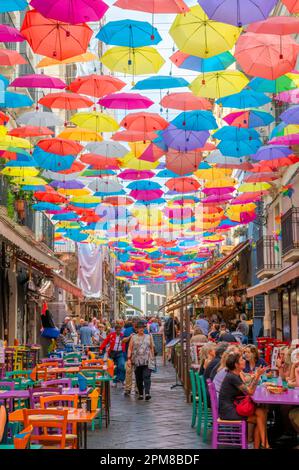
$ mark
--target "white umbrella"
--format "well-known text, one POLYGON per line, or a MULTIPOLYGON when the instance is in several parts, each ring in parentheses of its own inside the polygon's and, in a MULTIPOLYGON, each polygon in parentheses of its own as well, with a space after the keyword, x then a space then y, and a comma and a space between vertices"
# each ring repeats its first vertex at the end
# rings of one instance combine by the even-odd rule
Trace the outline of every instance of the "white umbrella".
POLYGON ((118 182, 114 180, 107 178, 101 178, 93 181, 88 185, 88 188, 95 192, 99 192, 108 194, 111 193, 115 193, 123 190, 123 186, 118 182))
POLYGON ((115 158, 121 158, 126 155, 129 151, 126 147, 121 144, 117 142, 107 141, 104 141, 100 142, 92 142, 87 144, 85 148, 87 150, 90 152, 94 153, 108 157, 115 158))
POLYGON ((71 180, 76 179, 80 176, 81 172, 77 172, 68 174, 64 174, 56 172, 51 171, 49 170, 45 170, 42 174, 43 177, 47 179, 50 179, 58 181, 67 181, 71 180))
POLYGON ((22 125, 35 126, 44 126, 48 127, 55 126, 59 126, 63 125, 63 120, 55 114, 51 112, 34 111, 30 111, 23 114, 17 119, 17 123, 22 125))

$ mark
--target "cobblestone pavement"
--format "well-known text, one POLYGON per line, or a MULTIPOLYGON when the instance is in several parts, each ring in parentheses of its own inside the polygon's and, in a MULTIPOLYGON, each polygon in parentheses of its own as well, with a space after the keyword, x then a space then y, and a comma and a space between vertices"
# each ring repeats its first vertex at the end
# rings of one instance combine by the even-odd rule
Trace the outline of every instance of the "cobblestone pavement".
POLYGON ((152 387, 151 392, 152 398, 150 402, 138 401, 133 393, 130 397, 125 397, 121 388, 112 389, 112 397, 111 420, 110 426, 106 429, 104 424, 103 429, 88 433, 88 448, 107 449, 187 449, 210 448, 210 445, 203 444, 200 437, 196 435, 195 429, 191 428, 191 421, 192 409, 191 405, 186 403, 184 391, 182 387, 170 389, 171 385, 175 383, 175 371, 171 364, 165 366, 159 365, 157 373, 152 374, 152 387))

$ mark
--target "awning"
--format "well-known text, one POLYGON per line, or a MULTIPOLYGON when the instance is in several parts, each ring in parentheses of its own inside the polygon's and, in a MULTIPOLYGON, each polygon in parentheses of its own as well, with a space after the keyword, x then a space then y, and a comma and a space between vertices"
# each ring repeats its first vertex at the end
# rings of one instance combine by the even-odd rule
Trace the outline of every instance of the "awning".
POLYGON ((29 235, 25 228, 15 223, 6 216, 4 212, 5 208, 3 206, 0 210, 0 235, 7 240, 7 242, 13 244, 28 257, 51 269, 60 269, 62 264, 56 256, 46 246, 42 247, 41 243, 36 241, 34 238, 29 235))
POLYGON ((141 308, 136 307, 133 305, 128 303, 128 302, 121 300, 120 299, 120 303, 128 307, 134 309, 132 310, 136 310, 142 313, 144 312, 140 309, 141 308))
POLYGON ((281 271, 277 274, 269 279, 247 289, 247 293, 248 297, 254 297, 260 294, 266 293, 279 287, 289 282, 294 279, 299 277, 299 261, 293 265, 281 271))
POLYGON ((243 250, 249 246, 249 240, 240 244, 233 249, 231 253, 222 259, 193 282, 188 286, 181 291, 163 306, 160 308, 168 308, 173 304, 179 302, 183 298, 189 295, 199 295, 203 296, 210 292, 213 284, 216 280, 220 280, 213 290, 214 290, 221 285, 224 281, 224 276, 231 270, 226 266, 235 259, 243 250))
POLYGON ((53 273, 53 281, 55 286, 62 289, 76 297, 80 299, 84 298, 83 294, 80 288, 62 276, 56 273, 53 273))

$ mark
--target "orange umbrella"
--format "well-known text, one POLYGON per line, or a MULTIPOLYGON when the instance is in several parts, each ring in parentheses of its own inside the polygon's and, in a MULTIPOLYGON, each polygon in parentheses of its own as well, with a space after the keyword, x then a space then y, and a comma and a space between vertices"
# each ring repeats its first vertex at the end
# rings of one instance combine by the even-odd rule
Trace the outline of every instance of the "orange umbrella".
POLYGON ((140 113, 132 113, 128 115, 120 122, 120 126, 132 131, 146 132, 150 132, 164 129, 168 126, 168 122, 162 117, 156 113, 138 112, 140 113))
POLYGON ((74 92, 78 93, 82 93, 86 95, 95 97, 100 98, 108 94, 116 92, 121 90, 126 84, 121 80, 115 77, 103 75, 90 74, 92 75, 83 76, 77 78, 69 85, 68 89, 74 92))
POLYGON ((185 111, 188 110, 211 110, 213 105, 208 99, 201 97, 196 96, 189 92, 180 92, 176 93, 172 93, 163 97, 163 98, 160 102, 161 106, 167 108, 181 110, 185 111))
POLYGON ((23 138, 29 137, 44 136, 49 135, 53 135, 54 133, 52 130, 46 127, 32 126, 24 126, 17 128, 13 129, 8 132, 8 135, 19 137, 25 137, 23 138))
POLYGON ((151 140, 155 139, 158 135, 154 132, 150 132, 130 131, 122 131, 116 133, 112 136, 112 140, 116 141, 137 142, 151 140))
POLYGON ((192 173, 197 170, 202 159, 202 156, 200 152, 181 152, 173 150, 168 152, 166 156, 166 168, 171 171, 177 174, 182 176, 187 174, 192 173))
POLYGON ((282 36, 270 34, 246 33, 241 35, 237 43, 235 53, 235 57, 245 73, 266 79, 273 80, 293 70, 296 65, 297 55, 299 51, 299 45, 289 36, 282 36))
POLYGON ((183 177, 181 178, 172 178, 165 183, 165 184, 171 191, 175 191, 181 193, 185 193, 194 192, 198 190, 199 190, 200 186, 199 182, 193 178, 189 177, 183 177))
POLYGON ((76 155, 83 150, 83 146, 77 142, 67 139, 54 138, 50 139, 43 139, 38 142, 38 146, 47 152, 65 156, 66 155, 76 155))
POLYGON ((25 64, 28 62, 16 51, 5 49, 0 49, 0 65, 3 66, 11 66, 25 64))
POLYGON ((244 182, 250 183, 261 182, 267 182, 277 180, 279 177, 280 179, 280 174, 277 172, 270 172, 265 171, 265 172, 254 173, 254 174, 246 176, 244 179, 244 182))
POLYGON ((84 163, 91 165, 92 165, 93 169, 119 169, 118 159, 114 158, 108 158, 104 156, 91 153, 90 153, 88 154, 81 155, 80 160, 84 163))
POLYGON ((101 217, 99 215, 95 214, 90 214, 92 215, 87 215, 80 217, 80 221, 90 224, 92 223, 96 223, 100 221, 101 219, 101 217))
POLYGON ((252 165, 252 169, 249 171, 254 172, 261 172, 274 171, 278 170, 283 167, 289 166, 299 162, 299 157, 295 155, 290 155, 290 156, 282 158, 275 159, 270 161, 271 160, 263 160, 258 163, 252 165))
POLYGON ((81 108, 86 108, 92 106, 94 103, 88 98, 84 96, 75 93, 61 92, 56 93, 51 93, 46 95, 39 100, 38 103, 49 108, 64 109, 71 110, 75 110, 81 108))
POLYGON ((21 29, 21 33, 27 40, 32 49, 35 53, 59 60, 67 59, 86 52, 93 33, 92 29, 85 24, 72 25, 67 23, 43 17, 37 10, 31 10, 26 13, 21 29))
POLYGON ((89 52, 86 52, 86 53, 76 56, 60 61, 52 58, 46 57, 43 58, 36 66, 37 68, 41 68, 56 65, 72 64, 75 63, 86 62, 95 61, 99 59, 96 55, 89 52))
POLYGON ((58 172, 61 174, 69 174, 83 171, 85 169, 85 165, 84 164, 80 162, 75 160, 72 165, 69 169, 58 172))

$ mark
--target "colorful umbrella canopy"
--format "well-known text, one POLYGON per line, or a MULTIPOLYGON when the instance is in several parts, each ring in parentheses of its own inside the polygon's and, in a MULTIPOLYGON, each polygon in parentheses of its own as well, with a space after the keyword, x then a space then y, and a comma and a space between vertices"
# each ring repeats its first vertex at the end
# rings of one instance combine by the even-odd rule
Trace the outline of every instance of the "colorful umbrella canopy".
POLYGON ((239 39, 236 46, 235 57, 245 73, 259 77, 273 80, 286 73, 290 72, 295 68, 299 46, 290 36, 281 36, 265 34, 251 33, 244 33, 239 39))
POLYGON ((268 183, 262 182, 258 182, 260 183, 244 183, 239 186, 238 191, 242 193, 251 192, 262 192, 271 188, 271 185, 268 183))
POLYGON ((174 151, 169 151, 166 157, 166 168, 171 171, 178 175, 183 176, 193 172, 197 170, 202 159, 201 153, 191 152, 187 152, 183 153, 174 151))
POLYGON ((62 109, 70 110, 89 107, 93 105, 93 102, 88 98, 84 96, 80 95, 76 93, 62 92, 57 93, 50 93, 39 99, 38 103, 49 108, 62 109))
POLYGON ((170 190, 181 193, 186 193, 198 191, 200 189, 200 185, 198 181, 196 179, 189 177, 183 177, 181 178, 173 178, 167 181, 165 184, 170 190))
POLYGON ((155 48, 149 47, 132 48, 116 46, 107 50, 102 56, 100 60, 108 69, 114 72, 120 72, 125 74, 138 75, 157 73, 166 61, 163 58, 155 48))
POLYGON ((42 74, 34 74, 30 75, 24 75, 15 79, 10 83, 10 87, 27 88, 39 88, 62 89, 66 88, 66 84, 62 80, 58 78, 49 76, 42 74))
POLYGON ((1 101, 1 107, 4 108, 13 108, 28 107, 32 106, 33 102, 33 101, 29 96, 22 94, 5 91, 4 96, 2 96, 1 101))
POLYGON ((83 63, 97 60, 97 56, 96 55, 89 52, 85 52, 87 53, 82 54, 62 60, 58 60, 53 58, 45 57, 42 59, 40 61, 36 66, 38 68, 42 68, 55 65, 63 65, 76 63, 81 62, 83 63))
POLYGON ((128 110, 137 109, 148 108, 154 104, 154 102, 145 96, 135 93, 113 93, 115 94, 110 94, 99 100, 98 103, 103 106, 107 108, 114 109, 124 109, 128 110))
POLYGON ((23 42, 25 39, 20 33, 18 30, 13 27, 4 24, 0 24, 0 42, 23 42))
POLYGON ((221 152, 224 156, 240 157, 248 155, 252 155, 255 154, 261 145, 261 141, 256 139, 254 140, 247 140, 249 141, 241 140, 237 141, 233 140, 224 140, 219 143, 217 147, 221 152))
POLYGON ((284 92, 282 92, 275 96, 275 99, 278 101, 295 104, 299 104, 299 91, 298 89, 294 89, 284 92))
POLYGON ((151 140, 158 136, 155 132, 151 132, 137 131, 128 130, 126 131, 122 131, 115 133, 112 137, 112 139, 118 141, 133 142, 137 142, 151 140))
POLYGON ((83 141, 84 142, 99 142, 103 140, 102 136, 98 133, 95 131, 83 128, 75 127, 74 128, 70 127, 71 128, 66 128, 57 136, 58 138, 74 140, 79 142, 83 141))
POLYGON ((46 152, 39 147, 36 147, 33 153, 33 156, 39 166, 45 169, 53 171, 57 171, 64 170, 70 168, 75 158, 71 155, 63 156, 51 153, 46 152))
POLYGON ((137 113, 133 113, 128 115, 120 122, 120 126, 125 128, 131 131, 148 132, 164 129, 168 126, 168 122, 162 117, 156 113, 152 113, 141 112, 137 113))
POLYGON ((192 91, 195 95, 204 97, 209 98, 219 98, 238 93, 250 82, 245 75, 241 72, 237 71, 221 71, 219 72, 211 72, 204 74, 200 75, 191 83, 190 87, 192 91))
POLYGON ((101 0, 93 1, 95 0, 31 0, 30 5, 41 13, 44 17, 65 22, 67 23, 76 24, 88 22, 94 22, 98 21, 103 17, 109 7, 101 0))
POLYGON ((118 174, 118 177, 125 180, 136 180, 149 179, 154 177, 155 173, 150 170, 142 170, 138 171, 138 170, 127 169, 118 174))
POLYGON ((121 90, 125 86, 125 82, 115 77, 103 75, 90 74, 92 75, 81 76, 72 81, 68 87, 69 90, 75 93, 81 93, 86 95, 95 97, 100 98, 104 96, 121 90))
POLYGON ((50 139, 39 140, 37 145, 45 151, 51 153, 55 153, 59 155, 76 155, 83 150, 83 146, 77 142, 58 138, 54 138, 50 139))
POLYGON ((157 45, 162 39, 157 29, 153 27, 150 23, 142 21, 137 21, 130 19, 124 19, 126 20, 111 21, 102 27, 96 36, 96 38, 105 43, 110 45, 123 46, 133 48, 146 46, 157 45))
POLYGON ((194 71, 204 73, 215 71, 225 70, 227 68, 235 62, 235 59, 231 53, 227 51, 210 58, 205 59, 179 51, 177 51, 169 58, 176 66, 180 68, 194 71))
POLYGON ((238 26, 240 27, 252 22, 266 19, 277 2, 277 0, 198 0, 198 2, 210 19, 238 26))
POLYGON ((299 13, 299 1, 297 0, 282 0, 282 2, 288 9, 290 13, 297 14, 299 13))
POLYGON ((289 157, 292 153, 292 151, 286 146, 271 145, 267 145, 267 146, 260 147, 256 154, 251 157, 255 160, 272 160, 280 158, 289 157))
POLYGON ((166 108, 181 110, 185 111, 188 110, 212 110, 212 103, 208 99, 194 96, 194 94, 189 92, 180 92, 178 93, 173 93, 164 96, 160 102, 161 105, 166 108))
POLYGON ((21 127, 13 129, 8 132, 8 135, 10 135, 18 137, 24 137, 24 138, 28 137, 32 137, 49 135, 53 135, 54 133, 52 130, 46 127, 30 126, 23 126, 25 127, 21 127))
POLYGON ((89 43, 93 33, 92 29, 85 24, 73 25, 44 17, 36 10, 31 10, 26 13, 21 29, 21 32, 28 42, 30 46, 35 53, 59 60, 67 59, 86 52, 89 43))
POLYGON ((70 121, 79 126, 84 128, 93 130, 97 132, 112 132, 119 129, 119 126, 116 120, 110 115, 99 112, 93 111, 94 112, 83 113, 85 112, 77 113, 71 117, 70 121))
POLYGON ((267 112, 255 110, 245 111, 231 113, 223 118, 229 125, 244 128, 251 128, 265 126, 271 124, 274 120, 273 116, 267 112))
POLYGON ((299 19, 295 17, 287 16, 276 16, 267 18, 267 20, 257 22, 250 24, 247 28, 247 32, 252 32, 256 33, 269 34, 283 35, 296 34, 299 32, 299 19))
POLYGON ((178 15, 171 27, 169 33, 175 42, 179 49, 183 52, 205 58, 212 57, 216 55, 229 50, 233 47, 241 32, 239 28, 223 23, 210 20, 201 7, 197 5, 190 8, 190 11, 183 15, 178 15))
POLYGON ((123 9, 136 10, 146 12, 154 14, 161 13, 184 13, 190 9, 188 7, 183 0, 163 0, 163 2, 160 0, 140 0, 137 5, 135 2, 133 5, 131 0, 118 0, 113 4, 123 9))
POLYGON ((17 51, 6 49, 0 49, 0 65, 3 66, 12 66, 26 64, 27 62, 17 51))

